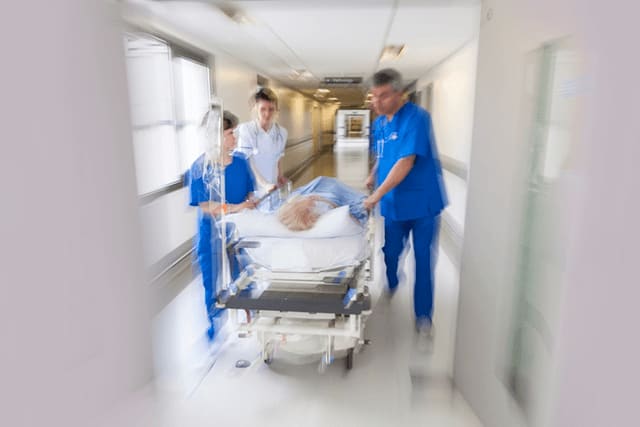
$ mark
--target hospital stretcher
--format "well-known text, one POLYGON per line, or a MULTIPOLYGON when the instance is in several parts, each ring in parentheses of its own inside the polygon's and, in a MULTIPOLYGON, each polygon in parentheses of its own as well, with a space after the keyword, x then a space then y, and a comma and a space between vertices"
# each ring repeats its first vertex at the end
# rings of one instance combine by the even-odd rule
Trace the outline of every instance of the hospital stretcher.
POLYGON ((217 307, 253 313, 247 321, 238 325, 239 331, 255 333, 259 341, 263 361, 269 365, 279 353, 303 355, 320 354, 319 372, 323 372, 337 357, 344 355, 347 369, 352 369, 355 354, 368 342, 364 337, 365 323, 371 312, 371 296, 369 291, 372 280, 374 247, 376 243, 374 228, 375 220, 372 216, 360 234, 336 238, 305 238, 300 243, 293 237, 277 237, 245 236, 231 242, 228 247, 235 254, 229 258, 234 260, 241 253, 245 260, 242 271, 236 280, 218 294, 217 307), (295 254, 309 250, 317 255, 312 266, 299 266, 291 259, 291 268, 287 268, 287 262, 272 262, 275 255, 286 247, 293 248, 295 254), (345 256, 326 256, 329 251, 339 252, 343 250, 345 256), (306 338, 313 338, 312 346, 300 345, 306 338), (329 264, 322 266, 321 258, 329 264))

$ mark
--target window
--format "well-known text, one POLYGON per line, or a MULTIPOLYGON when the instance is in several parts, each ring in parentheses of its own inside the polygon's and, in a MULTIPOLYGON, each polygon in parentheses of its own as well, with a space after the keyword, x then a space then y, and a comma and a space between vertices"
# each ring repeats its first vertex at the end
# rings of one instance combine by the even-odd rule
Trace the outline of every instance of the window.
POLYGON ((134 150, 138 192, 141 195, 152 193, 180 182, 183 173, 203 150, 198 131, 198 126, 208 106, 210 97, 209 70, 207 66, 190 59, 173 55, 171 47, 165 41, 146 34, 128 33, 125 37, 126 60, 130 99, 134 150))
POLYGON ((199 132, 199 127, 204 115, 210 104, 209 70, 206 66, 186 58, 179 57, 173 59, 173 66, 176 101, 177 136, 181 166, 183 171, 188 169, 193 162, 204 150, 204 142, 199 132))

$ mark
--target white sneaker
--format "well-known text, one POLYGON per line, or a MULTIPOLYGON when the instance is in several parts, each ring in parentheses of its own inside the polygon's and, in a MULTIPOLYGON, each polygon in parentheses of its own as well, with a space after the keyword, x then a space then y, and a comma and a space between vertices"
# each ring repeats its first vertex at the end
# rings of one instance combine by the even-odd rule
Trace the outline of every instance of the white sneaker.
POLYGON ((428 321, 424 321, 416 324, 416 350, 426 353, 432 353, 434 345, 434 329, 432 324, 428 321))

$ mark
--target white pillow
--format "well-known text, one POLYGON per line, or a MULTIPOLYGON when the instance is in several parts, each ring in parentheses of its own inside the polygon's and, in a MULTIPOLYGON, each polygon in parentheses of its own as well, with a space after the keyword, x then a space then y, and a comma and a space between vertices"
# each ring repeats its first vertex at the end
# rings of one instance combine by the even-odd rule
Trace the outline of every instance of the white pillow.
POLYGON ((316 223, 311 229, 302 231, 291 231, 282 224, 277 217, 276 213, 266 213, 255 210, 246 210, 239 213, 228 215, 227 220, 234 223, 238 232, 239 237, 259 236, 268 237, 286 237, 315 238, 338 237, 354 235, 362 232, 363 228, 349 213, 349 206, 342 206, 330 210, 321 216, 316 223))
POLYGON ((337 208, 332 209, 320 216, 316 223, 311 229, 295 233, 294 234, 301 237, 340 237, 353 235, 361 233, 364 228, 350 215, 349 206, 342 206, 337 208))

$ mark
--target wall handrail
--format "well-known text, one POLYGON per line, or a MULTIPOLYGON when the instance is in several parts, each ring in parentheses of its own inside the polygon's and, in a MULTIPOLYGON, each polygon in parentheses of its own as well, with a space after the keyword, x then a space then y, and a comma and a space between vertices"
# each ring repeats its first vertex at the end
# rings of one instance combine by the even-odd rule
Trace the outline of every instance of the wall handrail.
POLYGON ((439 154, 440 160, 443 169, 461 178, 466 182, 468 178, 468 166, 463 162, 454 158, 441 154, 439 154))
POLYGON ((184 181, 185 177, 183 173, 179 179, 171 182, 162 187, 147 193, 138 196, 139 204, 142 205, 146 205, 165 195, 179 190, 184 187, 184 181))

